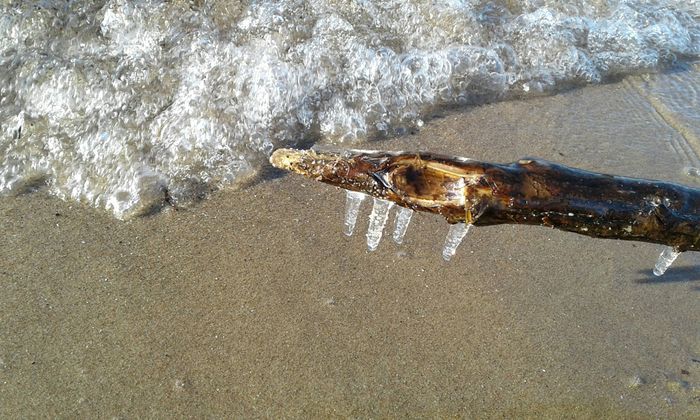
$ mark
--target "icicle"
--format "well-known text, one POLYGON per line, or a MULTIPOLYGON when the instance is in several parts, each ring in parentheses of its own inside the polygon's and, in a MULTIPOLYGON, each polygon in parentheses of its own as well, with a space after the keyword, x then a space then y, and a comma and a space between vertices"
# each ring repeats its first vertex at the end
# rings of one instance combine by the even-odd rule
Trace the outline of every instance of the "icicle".
POLYGON ((671 265, 680 253, 678 250, 672 247, 666 246, 661 253, 657 262, 653 270, 653 274, 657 276, 662 276, 665 272, 671 265))
POLYGON ((408 226, 411 220, 413 210, 403 207, 399 207, 396 213, 395 222, 395 229, 393 235, 393 239, 397 244, 401 244, 405 235, 408 226))
POLYGON ((377 198, 374 198, 372 210, 370 216, 369 227, 366 235, 368 248, 371 251, 376 250, 381 239, 384 227, 388 218, 388 213, 395 203, 377 198))
POLYGON ((446 238, 442 254, 445 261, 449 261, 455 254, 457 248, 469 230, 472 224, 459 223, 451 224, 446 238))
POLYGON ((346 199, 346 204, 344 226, 344 234, 348 236, 352 235, 355 227, 357 218, 359 213, 359 209, 362 202, 367 196, 363 193, 347 190, 346 199))

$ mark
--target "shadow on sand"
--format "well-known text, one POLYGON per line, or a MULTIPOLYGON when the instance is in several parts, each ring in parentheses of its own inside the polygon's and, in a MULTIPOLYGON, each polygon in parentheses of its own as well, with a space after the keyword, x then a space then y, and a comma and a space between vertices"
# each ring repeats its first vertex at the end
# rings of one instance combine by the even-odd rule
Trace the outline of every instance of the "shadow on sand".
MULTIPOLYGON (((663 275, 658 277, 654 275, 651 269, 637 271, 642 277, 637 279, 635 283, 644 284, 659 284, 683 282, 700 282, 700 265, 690 265, 692 266, 673 267, 669 268, 667 272, 663 275)), ((691 288, 696 291, 700 291, 700 285, 691 288)))

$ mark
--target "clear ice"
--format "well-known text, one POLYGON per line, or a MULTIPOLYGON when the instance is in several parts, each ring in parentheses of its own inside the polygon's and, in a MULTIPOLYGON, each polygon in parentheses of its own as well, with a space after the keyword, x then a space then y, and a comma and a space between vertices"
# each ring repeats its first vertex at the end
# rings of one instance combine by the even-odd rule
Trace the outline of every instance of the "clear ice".
POLYGON ((653 270, 653 274, 657 276, 662 276, 680 254, 678 250, 670 246, 666 246, 661 253, 655 266, 653 270))
POLYGON ((443 250, 442 256, 445 261, 449 261, 455 254, 457 248, 464 238, 472 225, 463 223, 458 223, 454 224, 451 224, 446 238, 443 250))
POLYGON ((395 222, 395 229, 393 235, 393 240, 398 244, 402 243, 413 213, 413 210, 403 207, 399 207, 396 213, 395 222))
POLYGON ((383 230, 388 218, 389 211, 393 207, 394 203, 389 201, 376 198, 374 198, 374 202, 370 217, 368 230, 366 235, 368 250, 373 251, 377 248, 382 236, 383 230))
POLYGON ((352 235, 355 227, 357 218, 359 213, 359 209, 361 204, 364 200, 366 198, 366 194, 358 192, 347 190, 346 193, 346 202, 344 226, 344 234, 348 236, 352 235))

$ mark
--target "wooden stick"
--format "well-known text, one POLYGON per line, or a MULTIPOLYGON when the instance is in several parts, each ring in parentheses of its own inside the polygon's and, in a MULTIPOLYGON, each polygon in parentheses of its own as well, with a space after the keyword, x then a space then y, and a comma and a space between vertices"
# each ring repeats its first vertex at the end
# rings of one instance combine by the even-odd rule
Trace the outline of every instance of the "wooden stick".
POLYGON ((441 214, 450 223, 464 223, 476 225, 491 225, 509 223, 547 226, 599 238, 642 241, 667 245, 680 252, 700 250, 700 190, 673 183, 601 174, 573 168, 539 159, 523 159, 510 164, 494 164, 462 158, 425 153, 360 151, 323 152, 282 149, 273 152, 271 161, 274 166, 296 172, 316 180, 350 190, 362 192, 415 210, 441 214))

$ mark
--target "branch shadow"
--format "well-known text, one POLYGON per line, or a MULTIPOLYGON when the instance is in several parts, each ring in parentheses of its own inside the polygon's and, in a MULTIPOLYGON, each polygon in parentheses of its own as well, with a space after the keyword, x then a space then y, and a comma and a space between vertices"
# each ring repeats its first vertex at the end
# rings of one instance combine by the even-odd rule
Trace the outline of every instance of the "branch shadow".
MULTIPOLYGON (((635 280, 635 282, 639 284, 659 284, 689 282, 700 282, 700 266, 690 266, 676 267, 669 268, 667 272, 661 276, 655 276, 651 269, 645 270, 639 270, 638 274, 644 276, 635 280)), ((692 287, 692 290, 700 291, 700 285, 692 287)))
POLYGON ((260 170, 258 174, 254 179, 254 183, 269 181, 282 178, 288 175, 289 172, 274 167, 270 165, 264 165, 260 170))

